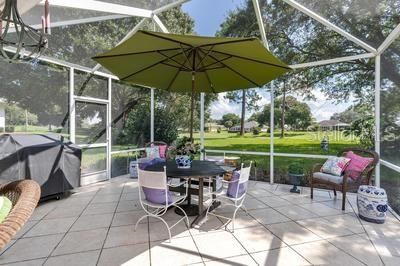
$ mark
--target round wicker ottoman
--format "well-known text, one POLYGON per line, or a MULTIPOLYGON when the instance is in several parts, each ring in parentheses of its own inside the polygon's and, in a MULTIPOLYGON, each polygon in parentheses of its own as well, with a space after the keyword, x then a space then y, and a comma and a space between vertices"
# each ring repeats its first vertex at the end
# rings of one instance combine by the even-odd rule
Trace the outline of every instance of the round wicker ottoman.
POLYGON ((384 189, 372 186, 362 185, 358 188, 357 199, 357 203, 359 215, 360 218, 366 221, 381 224, 385 222, 386 212, 388 208, 387 201, 387 195, 384 189))

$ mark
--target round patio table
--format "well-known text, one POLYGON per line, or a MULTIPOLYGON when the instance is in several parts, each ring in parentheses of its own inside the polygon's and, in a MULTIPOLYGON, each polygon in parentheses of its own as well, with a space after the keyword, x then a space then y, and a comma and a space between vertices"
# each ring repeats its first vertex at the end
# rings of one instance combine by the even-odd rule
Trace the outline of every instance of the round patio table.
MULTIPOLYGON (((212 177, 224 174, 229 171, 234 170, 229 167, 224 166, 212 161, 206 161, 194 160, 192 163, 192 167, 185 169, 177 167, 175 161, 169 160, 165 163, 159 163, 146 167, 145 170, 152 171, 162 171, 164 166, 166 165, 166 173, 168 177, 174 177, 188 179, 189 188, 188 193, 187 204, 181 205, 181 206, 189 216, 199 216, 203 214, 203 200, 204 178, 212 177), (199 204, 197 205, 191 203, 191 198, 192 190, 190 186, 192 178, 198 181, 198 200, 199 204)), ((183 214, 179 212, 179 209, 176 209, 176 212, 181 215, 183 214)))

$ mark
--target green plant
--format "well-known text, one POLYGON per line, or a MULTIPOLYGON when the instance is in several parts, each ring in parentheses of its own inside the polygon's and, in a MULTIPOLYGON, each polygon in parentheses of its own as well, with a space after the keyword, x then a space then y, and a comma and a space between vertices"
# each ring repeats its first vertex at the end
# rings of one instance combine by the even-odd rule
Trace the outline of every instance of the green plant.
POLYGON ((289 174, 302 175, 304 174, 304 168, 302 164, 298 163, 293 163, 288 166, 288 172, 289 174))
POLYGON ((219 128, 217 128, 217 133, 221 133, 221 129, 219 128))
POLYGON ((253 135, 259 135, 261 131, 261 128, 259 127, 254 127, 253 130, 253 135))
POLYGON ((195 153, 196 155, 199 151, 200 145, 197 143, 193 143, 191 142, 189 137, 185 136, 181 137, 183 138, 178 138, 175 143, 175 146, 171 146, 168 151, 171 156, 171 157, 175 157, 177 155, 186 155, 190 156, 193 160, 195 153))

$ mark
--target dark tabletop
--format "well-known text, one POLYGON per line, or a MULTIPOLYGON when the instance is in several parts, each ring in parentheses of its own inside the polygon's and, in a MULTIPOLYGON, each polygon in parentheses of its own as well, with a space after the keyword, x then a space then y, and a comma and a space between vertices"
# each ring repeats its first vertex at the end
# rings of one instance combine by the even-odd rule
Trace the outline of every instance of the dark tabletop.
POLYGON ((166 167, 167 176, 180 177, 192 176, 195 177, 207 177, 220 175, 226 173, 226 169, 218 165, 214 162, 210 161, 204 161, 194 160, 192 163, 192 167, 187 169, 183 169, 177 168, 175 161, 169 160, 165 163, 159 163, 146 167, 145 170, 152 171, 162 171, 165 164, 166 167))

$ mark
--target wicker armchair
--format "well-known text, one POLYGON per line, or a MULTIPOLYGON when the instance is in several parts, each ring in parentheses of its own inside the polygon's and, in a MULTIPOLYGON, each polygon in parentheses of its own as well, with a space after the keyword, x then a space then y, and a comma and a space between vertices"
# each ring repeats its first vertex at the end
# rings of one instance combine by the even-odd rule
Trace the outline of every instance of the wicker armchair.
POLYGON ((323 164, 316 164, 314 165, 310 174, 311 199, 313 199, 313 189, 316 187, 320 188, 333 189, 334 194, 336 198, 336 191, 341 191, 343 195, 342 200, 342 210, 345 210, 346 192, 351 191, 356 191, 360 185, 369 185, 371 182, 371 178, 377 164, 379 160, 379 156, 376 152, 368 150, 357 148, 349 148, 339 152, 338 156, 344 156, 348 151, 352 151, 360 156, 373 158, 370 164, 366 167, 364 171, 360 173, 357 179, 353 181, 349 176, 350 172, 345 172, 343 176, 330 179, 323 178, 319 178, 317 174, 320 170, 323 164))
POLYGON ((10 213, 7 217, 0 225, 0 250, 2 250, 7 244, 16 234, 23 226, 32 214, 40 198, 40 187, 35 181, 31 180, 19 180, 4 185, 0 187, 0 195, 6 196, 11 200, 13 204, 12 209, 10 213))

